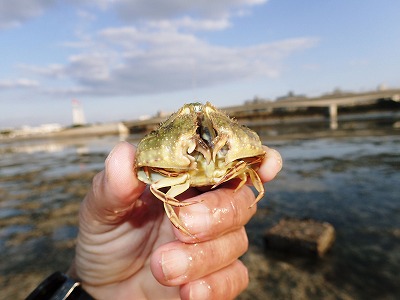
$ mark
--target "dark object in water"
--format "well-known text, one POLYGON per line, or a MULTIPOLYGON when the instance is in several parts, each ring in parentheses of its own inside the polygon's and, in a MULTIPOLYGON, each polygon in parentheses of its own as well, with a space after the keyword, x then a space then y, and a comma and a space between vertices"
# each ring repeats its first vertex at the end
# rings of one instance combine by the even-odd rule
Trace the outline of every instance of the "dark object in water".
POLYGON ((294 219, 281 219, 279 223, 266 231, 264 236, 267 246, 269 249, 286 251, 298 254, 309 254, 316 255, 321 257, 330 249, 334 242, 335 238, 335 229, 331 224, 324 222, 320 222, 309 219, 304 220, 294 219))

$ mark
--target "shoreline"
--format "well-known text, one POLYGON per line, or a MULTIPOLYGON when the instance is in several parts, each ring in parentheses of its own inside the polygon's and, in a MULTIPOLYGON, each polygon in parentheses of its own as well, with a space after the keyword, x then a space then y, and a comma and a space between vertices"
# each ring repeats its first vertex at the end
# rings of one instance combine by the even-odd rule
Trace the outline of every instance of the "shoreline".
MULTIPOLYGON (((115 140, 111 147, 120 141, 126 141, 135 145, 139 142, 144 135, 140 134, 123 135, 113 134, 106 134, 102 135, 80 135, 76 136, 70 135, 46 136, 23 138, 18 138, 0 139, 1 144, 0 147, 0 153, 7 151, 15 151, 12 149, 27 148, 37 149, 37 151, 53 151, 57 152, 58 148, 62 149, 67 146, 73 146, 82 143, 101 141, 106 139, 115 140)), ((272 130, 268 133, 260 131, 259 135, 262 142, 267 145, 272 142, 288 141, 292 141, 296 140, 300 141, 324 139, 337 139, 370 137, 389 136, 396 136, 400 135, 400 128, 387 128, 383 129, 349 129, 343 130, 339 129, 335 130, 324 130, 297 132, 281 133, 277 133, 272 130)), ((25 150, 28 152, 37 152, 34 150, 25 150)))

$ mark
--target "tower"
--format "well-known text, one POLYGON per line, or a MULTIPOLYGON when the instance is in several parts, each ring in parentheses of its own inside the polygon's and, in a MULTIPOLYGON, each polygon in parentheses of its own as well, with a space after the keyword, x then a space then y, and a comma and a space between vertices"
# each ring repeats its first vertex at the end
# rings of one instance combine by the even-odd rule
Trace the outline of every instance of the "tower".
POLYGON ((78 100, 74 99, 73 101, 72 99, 72 110, 73 124, 74 126, 78 126, 85 125, 86 122, 85 119, 82 106, 80 102, 78 100))

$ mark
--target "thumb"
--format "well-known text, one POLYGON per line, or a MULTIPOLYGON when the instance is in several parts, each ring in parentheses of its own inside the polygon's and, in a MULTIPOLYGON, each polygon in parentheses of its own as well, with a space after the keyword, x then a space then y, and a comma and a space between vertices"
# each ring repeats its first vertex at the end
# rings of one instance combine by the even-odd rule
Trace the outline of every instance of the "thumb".
POLYGON ((119 142, 110 153, 105 162, 105 169, 94 177, 91 190, 88 193, 83 202, 82 206, 80 219, 87 223, 92 223, 108 225, 113 225, 122 221, 126 215, 130 212, 135 202, 143 192, 145 188, 145 184, 138 180, 134 172, 134 167, 135 147, 126 142, 119 142))

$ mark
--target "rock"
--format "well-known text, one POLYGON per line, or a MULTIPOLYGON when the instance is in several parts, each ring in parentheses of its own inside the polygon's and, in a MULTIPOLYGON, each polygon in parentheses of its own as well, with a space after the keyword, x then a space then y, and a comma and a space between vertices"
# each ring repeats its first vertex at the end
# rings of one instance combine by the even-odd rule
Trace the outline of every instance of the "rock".
POLYGON ((324 222, 320 222, 309 219, 305 220, 293 219, 281 219, 277 225, 267 230, 264 236, 267 246, 270 249, 287 251, 300 254, 310 254, 318 256, 322 256, 330 249, 334 242, 335 238, 335 229, 331 224, 324 222))

